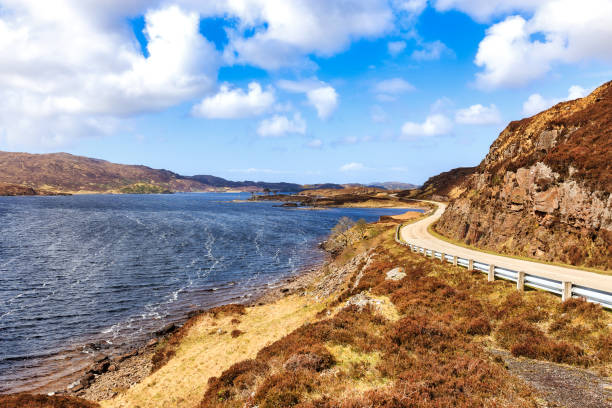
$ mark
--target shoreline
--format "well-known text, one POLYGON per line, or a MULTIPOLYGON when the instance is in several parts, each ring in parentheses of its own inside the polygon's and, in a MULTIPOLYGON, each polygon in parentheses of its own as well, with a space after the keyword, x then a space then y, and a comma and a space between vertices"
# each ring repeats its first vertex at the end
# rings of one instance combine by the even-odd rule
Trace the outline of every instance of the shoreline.
MULTIPOLYGON (((51 381, 36 383, 33 387, 23 388, 17 392, 42 393, 50 395, 63 395, 87 397, 93 386, 97 390, 92 393, 101 396, 100 389, 105 388, 109 390, 133 385, 145 378, 151 373, 151 366, 150 361, 158 345, 170 335, 181 328, 192 317, 198 313, 204 313, 215 306, 203 310, 189 312, 178 319, 170 322, 144 336, 140 341, 127 345, 123 342, 103 349, 92 347, 93 352, 83 356, 83 360, 88 360, 93 353, 95 360, 82 363, 76 370, 51 381), (112 386, 104 387, 99 384, 107 384, 112 386), (160 336, 157 332, 163 332, 160 336)), ((241 304, 248 306, 260 306, 272 303, 288 295, 293 294, 319 277, 332 258, 328 251, 323 250, 323 260, 310 264, 306 264, 297 271, 282 278, 276 282, 270 282, 262 287, 252 298, 245 297, 241 304)), ((66 366, 58 366, 58 372, 70 372, 70 364, 74 364, 75 358, 71 357, 66 366)), ((420 212, 412 210, 399 215, 420 216, 420 212)), ((381 216, 381 218, 392 218, 397 216, 381 216)), ((17 391, 9 390, 4 393, 12 393, 17 391)), ((105 397, 112 397, 107 391, 105 397)), ((85 343, 77 343, 79 347, 85 343)), ((380 209, 389 209, 387 206, 380 209)))
MULTIPOLYGON (((82 398, 86 397, 87 391, 97 384, 104 383, 114 385, 107 390, 127 385, 132 386, 151 374, 151 359, 155 352, 158 345, 186 324, 189 320, 195 316, 208 313, 210 310, 230 304, 240 304, 246 307, 260 306, 271 303, 295 291, 295 287, 301 285, 317 276, 321 270, 330 260, 331 256, 327 251, 321 249, 324 255, 320 261, 306 264, 295 272, 289 274, 275 281, 269 282, 261 286, 252 297, 250 293, 243 294, 244 301, 237 303, 229 299, 215 306, 210 306, 203 309, 191 310, 179 318, 168 322, 156 330, 148 332, 140 341, 127 345, 122 343, 105 348, 98 347, 102 342, 85 344, 81 342, 73 344, 70 349, 76 350, 82 347, 91 347, 94 352, 81 352, 83 361, 93 354, 93 360, 82 364, 77 370, 70 372, 69 366, 65 365, 57 368, 56 373, 69 372, 56 379, 47 382, 33 383, 32 387, 6 391, 0 395, 18 393, 33 393, 37 394, 77 396, 82 398)), ((73 361, 76 357, 70 357, 69 362, 73 361)), ((98 389, 95 394, 101 394, 98 389)), ((321 247, 318 243, 313 246, 321 247)))

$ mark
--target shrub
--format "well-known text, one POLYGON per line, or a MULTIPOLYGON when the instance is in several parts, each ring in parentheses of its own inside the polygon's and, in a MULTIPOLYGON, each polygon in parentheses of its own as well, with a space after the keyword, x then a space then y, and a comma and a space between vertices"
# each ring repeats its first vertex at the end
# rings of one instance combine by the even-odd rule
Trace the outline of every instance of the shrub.
POLYGON ((231 331, 231 336, 232 338, 236 338, 243 334, 244 332, 240 330, 236 329, 235 329, 231 331))
POLYGON ((479 317, 470 320, 466 322, 465 329, 466 333, 470 335, 486 335, 490 334, 491 330, 491 326, 489 320, 483 317, 479 317))

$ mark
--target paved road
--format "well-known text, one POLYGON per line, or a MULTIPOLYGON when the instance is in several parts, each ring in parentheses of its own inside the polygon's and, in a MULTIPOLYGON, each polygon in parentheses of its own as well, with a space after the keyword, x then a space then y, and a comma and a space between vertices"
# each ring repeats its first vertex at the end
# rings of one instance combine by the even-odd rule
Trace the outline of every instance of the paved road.
POLYGON ((533 274, 561 281, 570 281, 574 284, 601 290, 612 292, 612 276, 593 273, 567 267, 563 267, 516 259, 497 255, 493 255, 455 245, 439 239, 428 233, 428 226, 438 220, 446 208, 445 204, 430 202, 439 205, 433 215, 417 222, 401 227, 400 236, 403 241, 422 247, 444 253, 470 259, 488 264, 492 264, 515 271, 523 271, 529 274, 533 274))

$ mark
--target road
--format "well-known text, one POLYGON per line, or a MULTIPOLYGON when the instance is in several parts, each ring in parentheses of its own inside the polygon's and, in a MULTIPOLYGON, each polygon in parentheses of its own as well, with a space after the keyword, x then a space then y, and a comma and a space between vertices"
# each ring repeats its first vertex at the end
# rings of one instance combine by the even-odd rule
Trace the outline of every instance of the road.
POLYGON ((402 227, 400 231, 400 238, 404 241, 415 245, 447 254, 475 260, 481 262, 494 265, 516 271, 523 271, 527 273, 561 281, 570 281, 575 285, 579 285, 601 290, 612 293, 612 276, 594 273, 568 267, 564 267, 494 255, 452 244, 435 237, 429 233, 428 228, 431 224, 438 220, 446 208, 445 204, 429 201, 428 202, 438 205, 438 209, 430 216, 417 222, 402 227))

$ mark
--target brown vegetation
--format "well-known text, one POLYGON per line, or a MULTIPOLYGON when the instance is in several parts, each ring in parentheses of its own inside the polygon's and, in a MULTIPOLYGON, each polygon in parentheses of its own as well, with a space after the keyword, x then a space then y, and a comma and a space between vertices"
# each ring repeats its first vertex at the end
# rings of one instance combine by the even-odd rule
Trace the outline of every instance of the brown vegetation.
POLYGON ((38 190, 53 190, 63 192, 106 192, 117 191, 135 185, 140 185, 156 191, 170 190, 175 191, 201 191, 209 187, 197 181, 187 179, 169 171, 153 169, 145 166, 115 164, 107 161, 72 155, 66 153, 38 154, 0 152, 0 182, 18 184, 38 190))
POLYGON ((321 320, 305 325, 260 351, 255 359, 234 365, 211 381, 199 407, 357 407, 522 406, 536 406, 530 390, 507 373, 501 359, 492 358, 487 351, 490 343, 509 350, 515 355, 580 366, 596 366, 602 371, 610 368, 598 349, 610 349, 612 339, 609 327, 604 324, 611 319, 600 307, 574 299, 561 305, 553 295, 531 292, 520 294, 510 284, 502 282, 488 283, 483 275, 429 261, 395 247, 388 232, 386 242, 375 249, 375 254, 358 276, 351 276, 345 289, 328 308, 317 315, 321 320), (390 300, 401 316, 400 320, 390 320, 374 307, 343 306, 347 298, 364 291, 390 300), (580 321, 586 328, 585 337, 573 339, 566 331, 554 332, 554 321, 569 314, 572 325, 580 321), (405 268, 407 276, 400 281, 385 281, 385 272, 398 264, 405 268), (333 352, 339 349, 351 351, 351 359, 333 352))
POLYGON ((28 394, 17 394, 15 395, 0 395, 0 407, 3 408, 99 408, 99 404, 73 397, 61 396, 32 395, 28 394))
POLYGON ((437 224, 437 231, 449 238, 492 251, 605 270, 612 270, 612 142, 612 82, 607 82, 584 98, 560 103, 532 117, 510 123, 491 146, 489 153, 464 185, 465 191, 451 203, 437 224))

